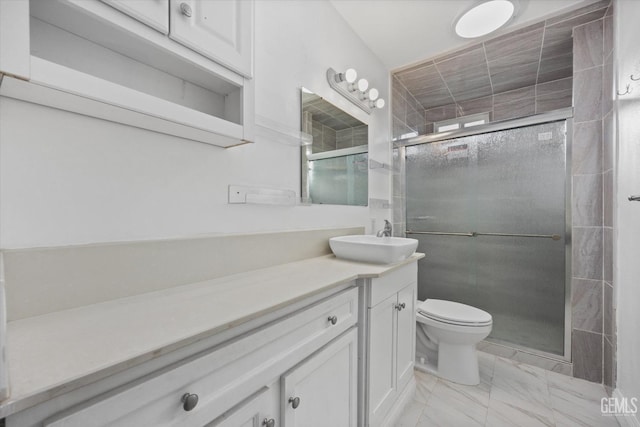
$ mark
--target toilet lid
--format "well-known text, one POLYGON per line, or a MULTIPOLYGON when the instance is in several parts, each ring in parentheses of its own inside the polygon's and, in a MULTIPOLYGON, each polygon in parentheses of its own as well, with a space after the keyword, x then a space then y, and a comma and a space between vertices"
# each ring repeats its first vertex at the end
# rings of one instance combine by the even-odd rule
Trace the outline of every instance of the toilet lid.
POLYGON ((451 301, 432 299, 428 299, 418 305, 418 312, 426 316, 439 320, 450 323, 473 325, 488 324, 492 322, 492 316, 488 313, 480 309, 467 305, 451 301))

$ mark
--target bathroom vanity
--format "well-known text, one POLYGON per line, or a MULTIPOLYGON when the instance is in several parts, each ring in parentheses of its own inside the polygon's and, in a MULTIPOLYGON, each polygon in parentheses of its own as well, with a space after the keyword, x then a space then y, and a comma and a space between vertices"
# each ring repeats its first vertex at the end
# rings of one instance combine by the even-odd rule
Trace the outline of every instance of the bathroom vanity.
MULTIPOLYGON (((412 397, 415 386, 413 368, 415 330, 414 303, 416 297, 417 263, 422 254, 415 254, 408 259, 386 266, 339 260, 330 254, 136 295, 8 322, 8 362, 12 396, 0 405, 0 416, 6 417, 7 426, 163 426, 246 425, 257 426, 366 426, 389 425, 412 397)), ((13 259, 5 256, 8 271, 13 259)))

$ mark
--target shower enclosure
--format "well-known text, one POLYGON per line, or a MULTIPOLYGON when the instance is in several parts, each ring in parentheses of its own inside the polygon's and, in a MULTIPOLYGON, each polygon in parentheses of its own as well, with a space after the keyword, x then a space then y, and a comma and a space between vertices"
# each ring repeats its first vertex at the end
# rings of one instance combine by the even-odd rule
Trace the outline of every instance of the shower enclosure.
POLYGON ((419 251, 427 254, 419 265, 419 299, 436 298, 460 302, 483 309, 493 315, 493 331, 487 340, 566 359, 569 346, 565 343, 568 250, 567 163, 567 121, 547 123, 496 131, 406 147, 406 198, 407 236, 419 239, 419 251))

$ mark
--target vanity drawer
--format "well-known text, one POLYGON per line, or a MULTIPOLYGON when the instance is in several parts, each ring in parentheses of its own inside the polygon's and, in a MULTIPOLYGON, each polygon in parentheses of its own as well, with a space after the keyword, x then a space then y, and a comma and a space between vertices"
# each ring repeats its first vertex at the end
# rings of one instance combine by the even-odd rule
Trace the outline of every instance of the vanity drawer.
POLYGON ((113 425, 136 426, 203 426, 264 386, 357 323, 358 315, 358 290, 354 287, 293 314, 270 323, 259 329, 229 341, 206 352, 196 355, 179 365, 170 367, 155 375, 150 375, 130 385, 73 408, 48 420, 43 425, 49 427, 74 426, 83 427, 113 425), (188 393, 198 395, 198 403, 192 410, 186 411, 183 407, 182 397, 188 393))
POLYGON ((385 300, 395 294, 408 285, 417 281, 417 262, 412 262, 412 263, 405 265, 390 273, 378 278, 371 279, 371 287, 370 300, 368 306, 370 308, 385 300))

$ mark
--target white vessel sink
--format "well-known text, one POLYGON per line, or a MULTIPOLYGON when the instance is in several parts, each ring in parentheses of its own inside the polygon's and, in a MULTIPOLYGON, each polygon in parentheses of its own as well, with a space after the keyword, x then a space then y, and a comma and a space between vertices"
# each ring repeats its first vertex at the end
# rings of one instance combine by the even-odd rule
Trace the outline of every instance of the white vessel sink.
POLYGON ((355 261, 383 264, 388 264, 401 261, 407 258, 414 253, 418 245, 418 240, 409 238, 391 237, 379 237, 371 235, 350 235, 330 238, 329 242, 332 252, 339 258, 355 261))

